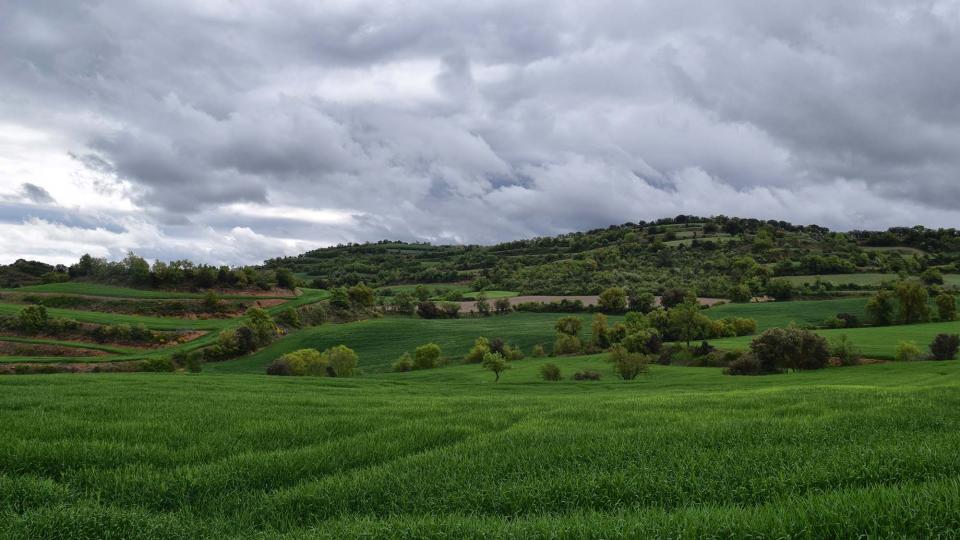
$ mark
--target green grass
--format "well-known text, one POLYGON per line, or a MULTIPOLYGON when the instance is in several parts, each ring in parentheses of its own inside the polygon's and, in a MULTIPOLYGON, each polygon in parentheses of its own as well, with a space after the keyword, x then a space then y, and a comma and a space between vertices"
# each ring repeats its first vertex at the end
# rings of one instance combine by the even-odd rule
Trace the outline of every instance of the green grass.
MULTIPOLYGON (((822 282, 832 284, 838 286, 853 284, 863 287, 878 287, 884 282, 896 282, 899 278, 897 274, 887 273, 855 273, 851 274, 813 275, 791 276, 781 277, 795 285, 814 284, 819 278, 822 282)), ((960 286, 960 274, 944 274, 944 284, 950 286, 960 286)))
MULTIPOLYGON (((19 343, 45 345, 53 345, 66 347, 96 350, 118 354, 126 354, 137 353, 136 349, 131 348, 105 344, 51 339, 14 336, 0 336, 0 341, 19 343)), ((8 359, 8 357, 0 356, 0 364, 8 359)), ((21 361, 16 357, 11 357, 10 360, 15 361, 21 361)))
MULTIPOLYGON (((204 297, 204 293, 196 293, 176 291, 170 291, 155 289, 139 289, 95 283, 81 282, 65 282, 28 286, 12 289, 5 289, 0 292, 29 293, 49 293, 75 295, 140 299, 198 299, 204 297)), ((284 296, 262 296, 238 294, 221 295, 225 299, 248 299, 289 298, 284 296)))
MULTIPOLYGON (((507 298, 519 296, 519 293, 514 291, 506 291, 493 290, 489 291, 483 291, 487 299, 507 298)), ((469 292, 463 294, 463 297, 468 300, 475 300, 480 293, 481 292, 469 292)))
MULTIPOLYGON (((943 333, 956 334, 960 333, 960 321, 934 323, 843 329, 815 330, 831 341, 835 341, 842 335, 846 335, 855 346, 867 357, 881 359, 893 359, 897 345, 902 341, 915 341, 924 351, 937 334, 943 333)), ((719 348, 746 350, 754 336, 714 340, 709 343, 719 348)))
MULTIPOLYGON (((248 357, 209 365, 207 369, 220 372, 262 373, 268 364, 285 353, 304 348, 324 349, 336 345, 343 344, 356 350, 360 358, 360 368, 372 372, 388 370, 393 362, 405 351, 412 352, 417 346, 432 342, 441 346, 443 354, 457 360, 467 353, 478 336, 499 337, 522 348, 526 354, 536 344, 540 343, 551 349, 555 334, 554 324, 563 314, 513 313, 508 315, 440 320, 429 320, 410 317, 393 316, 345 324, 328 324, 304 329, 287 336, 248 357)), ((590 314, 580 314, 583 323, 582 338, 589 339, 590 314)), ((610 323, 619 319, 611 316, 610 323)))
POLYGON ((868 297, 849 297, 839 299, 739 304, 730 303, 721 305, 708 309, 704 313, 715 319, 730 317, 745 317, 757 320, 759 332, 772 327, 786 326, 793 322, 799 325, 810 324, 820 325, 828 318, 841 313, 851 313, 863 320, 865 316, 864 308, 868 300, 868 297))
POLYGON ((43 538, 650 538, 751 537, 755 538, 954 537, 960 529, 960 362, 889 364, 764 377, 727 377, 715 369, 654 366, 649 375, 633 382, 616 381, 598 357, 558 359, 566 374, 585 367, 603 371, 603 382, 535 382, 536 369, 546 360, 519 360, 498 384, 477 366, 459 366, 423 372, 350 379, 281 378, 247 375, 123 374, 0 377, 0 538, 43 538))
MULTIPOLYGON (((424 283, 423 286, 432 294, 438 289, 442 290, 445 292, 458 291, 462 293, 467 293, 471 291, 470 285, 466 283, 424 283)), ((389 289, 395 293, 404 292, 413 293, 420 284, 404 284, 400 285, 389 285, 377 288, 383 290, 389 289)))
MULTIPOLYGON (((155 317, 75 310, 55 308, 48 308, 47 311, 50 317, 73 319, 83 323, 106 324, 128 324, 132 325, 141 324, 150 329, 157 330, 215 330, 238 324, 230 319, 219 319, 197 320, 168 317, 155 317)), ((0 314, 11 315, 18 313, 25 306, 16 304, 0 303, 0 314)))

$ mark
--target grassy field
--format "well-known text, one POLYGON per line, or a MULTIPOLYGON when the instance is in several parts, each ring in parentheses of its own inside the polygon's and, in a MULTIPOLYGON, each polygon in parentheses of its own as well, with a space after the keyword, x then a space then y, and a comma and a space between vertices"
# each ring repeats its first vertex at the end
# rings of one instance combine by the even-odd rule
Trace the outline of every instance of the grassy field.
MULTIPOLYGON (((28 286, 12 289, 5 289, 0 292, 17 293, 44 293, 137 299, 198 299, 204 297, 204 293, 198 293, 149 289, 139 289, 94 283, 78 282, 65 282, 28 286)), ((227 294, 220 297, 226 299, 255 299, 278 298, 290 298, 286 296, 227 294)))
MULTIPOLYGON (((819 278, 822 282, 832 284, 838 286, 853 284, 863 287, 876 287, 887 281, 898 281, 898 274, 870 273, 854 273, 852 274, 814 275, 792 276, 783 276, 783 278, 795 285, 814 284, 819 278)), ((960 286, 960 274, 944 274, 944 284, 948 286, 960 286)))
MULTIPOLYGON (((519 296, 519 293, 515 291, 503 291, 494 290, 490 291, 483 291, 487 299, 507 298, 519 296)), ((463 298, 470 300, 476 299, 480 292, 469 292, 463 294, 463 298)))
POLYGON ((759 332, 772 327, 785 326, 793 322, 799 325, 808 324, 820 325, 829 317, 835 316, 839 313, 852 313, 863 320, 865 316, 864 308, 868 300, 868 297, 848 297, 838 299, 802 301, 737 304, 732 303, 720 305, 708 309, 704 313, 715 319, 730 317, 745 317, 757 320, 759 332))
MULTIPOLYGON (((107 324, 128 324, 132 325, 141 324, 150 329, 157 330, 214 330, 224 328, 234 323, 229 319, 188 319, 168 317, 154 317, 64 309, 56 308, 48 308, 47 311, 50 317, 73 319, 84 323, 107 324)), ((0 303, 0 314, 13 315, 23 309, 24 305, 0 303)))
MULTIPOLYGON (((237 360, 207 365, 206 370, 217 372, 262 373, 269 363, 285 353, 304 348, 324 349, 335 345, 344 344, 356 350, 360 357, 360 368, 370 372, 389 370, 392 363, 405 351, 412 353, 417 346, 432 342, 441 346, 443 354, 457 361, 468 352, 477 337, 484 336, 490 338, 499 337, 522 348, 526 354, 537 343, 543 344, 549 351, 555 336, 554 324, 563 314, 514 313, 509 315, 441 320, 428 320, 410 317, 392 316, 346 324, 330 324, 309 328, 296 332, 249 356, 237 360)), ((588 340, 591 315, 580 314, 583 324, 582 337, 588 340)), ((611 317, 610 322, 618 321, 619 317, 611 317)))
POLYGON ((778 538, 951 537, 960 529, 960 362, 888 364, 765 377, 728 377, 716 369, 654 366, 649 375, 631 383, 613 380, 608 367, 595 358, 558 359, 566 372, 590 367, 604 372, 600 383, 534 381, 541 360, 520 360, 497 384, 477 366, 459 366, 424 372, 351 379, 277 378, 250 375, 160 374, 0 377, 0 537, 7 538, 527 538, 774 537, 778 538))
MULTIPOLYGON (((897 345, 902 341, 915 341, 923 351, 938 333, 960 334, 960 321, 953 322, 932 323, 861 328, 820 330, 815 331, 831 341, 836 341, 841 335, 846 335, 855 346, 868 358, 893 359, 897 345)), ((719 348, 747 350, 754 335, 745 337, 713 340, 709 343, 719 348)))

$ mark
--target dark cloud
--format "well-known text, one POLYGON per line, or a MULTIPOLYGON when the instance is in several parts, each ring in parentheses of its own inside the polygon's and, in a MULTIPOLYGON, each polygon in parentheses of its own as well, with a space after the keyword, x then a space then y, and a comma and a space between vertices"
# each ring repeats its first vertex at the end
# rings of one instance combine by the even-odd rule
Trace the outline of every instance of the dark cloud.
POLYGON ((31 183, 23 183, 21 186, 21 193, 24 198, 34 203, 41 204, 47 204, 54 203, 55 201, 48 191, 44 188, 31 183))
MULTIPOLYGON (((66 152, 108 191, 126 195, 156 233, 127 236, 148 251, 164 234, 190 240, 198 257, 215 258, 219 237, 231 246, 251 245, 249 257, 233 246, 227 257, 252 260, 274 240, 292 249, 301 244, 389 238, 484 242, 684 213, 756 215, 845 228, 920 222, 936 226, 956 223, 960 190, 960 6, 951 0, 786 0, 775 4, 735 1, 459 2, 436 0, 414 3, 352 2, 173 2, 78 0, 73 2, 10 0, 0 22, 0 122, 55 134, 66 152), (351 217, 335 220, 317 211, 351 217)), ((41 193, 30 200, 51 204, 41 193)))

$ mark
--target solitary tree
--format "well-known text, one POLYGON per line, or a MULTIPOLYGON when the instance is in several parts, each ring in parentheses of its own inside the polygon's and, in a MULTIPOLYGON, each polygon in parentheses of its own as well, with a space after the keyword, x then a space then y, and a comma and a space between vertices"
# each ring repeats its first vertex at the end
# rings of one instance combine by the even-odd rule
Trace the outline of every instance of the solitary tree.
POLYGON ((672 332, 689 347, 690 341, 704 337, 708 335, 711 325, 711 320, 700 312, 699 306, 694 302, 686 302, 669 310, 670 327, 672 332))
POLYGON ((416 348, 414 356, 414 369, 430 369, 436 367, 440 359, 441 351, 439 345, 432 343, 427 344, 416 348))
POLYGON ((902 281, 896 285, 896 291, 899 302, 899 317, 902 322, 907 323, 921 322, 927 320, 929 316, 928 299, 928 294, 926 289, 921 283, 914 281, 902 281))
POLYGON ((506 370, 511 368, 505 358, 500 353, 486 353, 484 356, 482 366, 485 369, 492 371, 495 375, 495 382, 499 382, 500 374, 506 370))
POLYGON ((556 332, 572 336, 577 336, 581 330, 582 324, 579 318, 571 316, 566 316, 558 320, 555 325, 556 332))
POLYGON ((957 317, 957 309, 955 297, 952 294, 944 293, 937 296, 936 301, 940 321, 954 321, 957 317))

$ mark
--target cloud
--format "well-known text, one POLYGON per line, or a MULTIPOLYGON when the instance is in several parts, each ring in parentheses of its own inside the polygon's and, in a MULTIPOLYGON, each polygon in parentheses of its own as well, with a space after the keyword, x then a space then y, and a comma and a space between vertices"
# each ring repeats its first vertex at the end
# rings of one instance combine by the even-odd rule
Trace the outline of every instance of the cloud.
MULTIPOLYGON (((220 261, 252 262, 296 248, 386 238, 443 242, 491 242, 685 213, 757 216, 851 228, 920 223, 937 226, 957 223, 960 183, 960 8, 954 0, 786 1, 770 4, 707 1, 487 2, 277 2, 38 2, 11 0, 0 25, 0 188, 27 205, 5 207, 3 219, 49 256, 70 248, 58 240, 58 226, 87 231, 109 223, 110 236, 91 236, 90 250, 102 241, 111 257, 126 249, 220 261)), ((8 243, 0 257, 23 251, 8 243)))
POLYGON ((55 203, 54 199, 46 189, 31 183, 23 183, 21 186, 21 193, 24 198, 32 202, 39 204, 46 204, 55 203))

